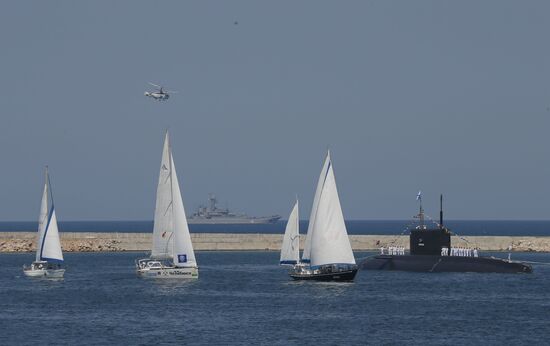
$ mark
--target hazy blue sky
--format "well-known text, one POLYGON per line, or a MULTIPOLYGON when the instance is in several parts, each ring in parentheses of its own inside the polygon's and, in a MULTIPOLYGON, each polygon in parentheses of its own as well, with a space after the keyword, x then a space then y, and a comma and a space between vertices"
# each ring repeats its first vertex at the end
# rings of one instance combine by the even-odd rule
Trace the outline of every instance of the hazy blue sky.
POLYGON ((217 193, 222 205, 254 215, 279 214, 288 217, 296 192, 300 196, 302 218, 308 217, 314 190, 327 146, 331 148, 338 187, 346 219, 405 219, 417 212, 416 193, 422 188, 428 214, 437 215, 438 194, 444 192, 449 219, 550 219, 550 1, 466 1, 4 1, 0 13, 0 220, 35 220, 38 216, 44 165, 49 163, 58 216, 62 220, 152 219, 164 129, 171 128, 175 161, 188 213, 205 201, 208 192, 217 193), (150 80, 181 92, 163 104, 143 96, 150 80))

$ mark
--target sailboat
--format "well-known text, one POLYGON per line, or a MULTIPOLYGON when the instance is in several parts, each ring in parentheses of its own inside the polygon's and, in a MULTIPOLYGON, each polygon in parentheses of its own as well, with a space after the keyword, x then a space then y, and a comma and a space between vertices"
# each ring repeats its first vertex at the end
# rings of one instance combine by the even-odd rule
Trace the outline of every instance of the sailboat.
POLYGON ((297 199, 288 219, 283 238, 280 257, 280 265, 296 265, 299 261, 299 203, 297 199))
POLYGON ((152 249, 150 257, 136 261, 137 274, 144 277, 167 278, 198 278, 198 268, 192 244, 181 194, 172 153, 168 131, 166 132, 164 144, 157 191, 155 215, 154 220, 152 249))
POLYGON ((59 233, 51 189, 47 166, 45 172, 45 181, 41 204, 39 219, 36 257, 34 262, 29 266, 23 266, 24 274, 29 277, 63 278, 65 270, 62 266, 64 260, 61 247, 59 233))
POLYGON ((290 276, 296 280, 345 281, 352 281, 357 273, 357 267, 347 232, 337 190, 335 178, 329 151, 327 153, 318 182, 312 207, 304 249, 301 262, 296 264, 290 272, 290 276))

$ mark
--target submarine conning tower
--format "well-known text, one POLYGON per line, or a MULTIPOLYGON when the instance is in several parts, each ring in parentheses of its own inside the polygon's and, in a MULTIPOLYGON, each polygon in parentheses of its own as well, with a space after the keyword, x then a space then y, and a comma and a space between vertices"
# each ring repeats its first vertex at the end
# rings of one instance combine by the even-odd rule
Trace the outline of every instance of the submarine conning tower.
POLYGON ((450 249, 451 245, 451 233, 447 228, 443 226, 443 211, 442 202, 443 198, 441 194, 440 199, 440 223, 438 229, 427 229, 424 224, 424 214, 422 206, 420 204, 420 209, 418 217, 420 220, 420 225, 415 229, 411 230, 410 235, 410 255, 435 255, 437 256, 441 255, 441 250, 445 247, 450 249))

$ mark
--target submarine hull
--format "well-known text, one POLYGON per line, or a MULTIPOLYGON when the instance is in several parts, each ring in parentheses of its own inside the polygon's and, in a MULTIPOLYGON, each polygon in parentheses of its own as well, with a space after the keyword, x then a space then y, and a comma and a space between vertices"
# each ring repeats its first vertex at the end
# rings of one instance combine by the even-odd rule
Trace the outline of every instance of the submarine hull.
POLYGON ((422 255, 376 255, 367 258, 360 263, 360 268, 364 270, 391 270, 421 272, 469 272, 492 273, 532 273, 532 267, 526 264, 493 257, 470 257, 448 256, 422 255))

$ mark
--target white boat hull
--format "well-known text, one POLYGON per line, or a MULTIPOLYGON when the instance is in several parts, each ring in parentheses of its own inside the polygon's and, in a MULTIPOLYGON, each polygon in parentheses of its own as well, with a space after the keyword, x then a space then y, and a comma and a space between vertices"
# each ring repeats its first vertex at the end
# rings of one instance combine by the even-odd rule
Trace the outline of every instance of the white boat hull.
POLYGON ((63 278, 65 270, 66 269, 26 269, 25 268, 24 273, 27 277, 33 277, 52 278, 63 278))
POLYGON ((175 267, 172 263, 168 263, 161 261, 153 259, 142 259, 137 261, 136 262, 136 268, 138 276, 149 278, 166 278, 189 279, 194 279, 198 278, 198 266, 182 267, 175 267))
POLYGON ((142 277, 149 278, 166 278, 189 279, 198 279, 198 267, 163 267, 161 268, 141 268, 137 269, 137 274, 142 277))

